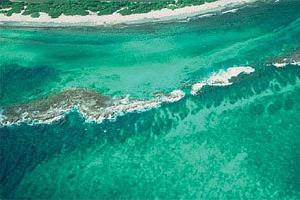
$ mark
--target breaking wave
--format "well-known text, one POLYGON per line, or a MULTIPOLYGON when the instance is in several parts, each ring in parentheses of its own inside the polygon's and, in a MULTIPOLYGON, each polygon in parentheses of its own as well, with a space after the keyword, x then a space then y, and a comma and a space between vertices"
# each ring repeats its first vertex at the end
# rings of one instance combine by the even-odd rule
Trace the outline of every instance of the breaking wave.
POLYGON ((271 60, 271 65, 276 67, 278 68, 282 68, 287 66, 288 65, 295 65, 300 66, 300 53, 296 53, 291 56, 287 57, 281 57, 277 58, 272 61, 271 60))
POLYGON ((191 89, 191 93, 192 95, 196 95, 203 87, 207 85, 210 86, 227 86, 232 84, 232 78, 237 77, 241 74, 249 74, 254 72, 255 70, 254 68, 247 66, 240 66, 238 67, 231 67, 226 70, 223 70, 219 72, 213 74, 206 80, 193 84, 191 89))
POLYGON ((69 89, 42 99, 37 100, 26 104, 13 106, 3 110, 0 116, 0 126, 24 123, 33 124, 49 123, 60 120, 66 114, 73 110, 77 111, 88 121, 92 121, 100 123, 106 119, 113 119, 126 113, 133 112, 142 112, 159 106, 164 103, 169 103, 178 101, 184 97, 185 93, 181 90, 177 90, 165 95, 160 95, 155 98, 148 100, 137 100, 127 97, 119 99, 110 98, 102 95, 95 91, 86 89, 69 89))
MULTIPOLYGON (((133 99, 128 96, 123 98, 113 98, 106 96, 104 96, 97 92, 92 90, 79 88, 72 88, 50 95, 50 96, 19 105, 15 105, 5 108, 0 109, 0 126, 4 126, 25 123, 32 125, 33 124, 45 124, 60 120, 68 113, 75 110, 85 118, 86 122, 93 122, 100 123, 106 120, 114 120, 119 116, 121 116, 127 113, 138 112, 143 112, 160 106, 163 104, 176 102, 182 99, 187 94, 181 90, 175 90, 168 94, 160 94, 153 97, 152 99, 144 100, 133 99)), ((255 72, 255 68, 248 66, 237 66, 225 69, 212 74, 208 78, 189 86, 188 91, 192 95, 198 95, 204 86, 220 87, 232 85, 237 79, 238 81, 240 75, 249 75, 255 72)), ((277 58, 275 62, 271 64, 276 67, 283 67, 283 62, 293 65, 300 65, 300 53, 288 58, 277 58)))

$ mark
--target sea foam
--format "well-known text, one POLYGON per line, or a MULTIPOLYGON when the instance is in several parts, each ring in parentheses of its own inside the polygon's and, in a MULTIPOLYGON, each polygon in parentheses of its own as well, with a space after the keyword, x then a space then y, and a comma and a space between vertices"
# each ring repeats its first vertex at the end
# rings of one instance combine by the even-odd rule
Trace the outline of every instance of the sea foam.
POLYGON ((84 116, 86 120, 92 122, 90 121, 101 123, 104 119, 113 120, 115 119, 119 116, 121 116, 127 113, 138 112, 144 112, 151 109, 158 107, 162 104, 165 103, 170 103, 178 101, 182 99, 185 95, 184 91, 179 90, 175 90, 170 93, 171 94, 162 95, 152 99, 148 100, 139 100, 129 99, 129 97, 126 97, 122 99, 116 99, 112 101, 112 105, 109 106, 97 111, 92 110, 82 109, 84 107, 82 106, 79 107, 79 112, 84 116))
POLYGON ((287 57, 280 57, 273 60, 271 65, 276 67, 278 68, 282 68, 287 66, 288 65, 300 66, 300 53, 296 53, 291 56, 287 57))
POLYGON ((241 74, 250 74, 254 72, 256 70, 255 69, 249 66, 240 66, 238 67, 231 67, 225 70, 220 71, 211 75, 208 79, 201 82, 196 83, 192 85, 191 92, 192 95, 196 95, 203 87, 207 85, 210 86, 227 86, 232 84, 233 83, 231 80, 231 79, 240 75, 241 74))
POLYGON ((0 116, 0 126, 24 123, 31 124, 47 124, 61 119, 68 113, 72 111, 77 111, 89 122, 93 121, 94 122, 100 123, 104 120, 113 120, 122 115, 132 112, 143 112, 158 107, 162 104, 175 102, 181 100, 186 94, 180 90, 175 90, 168 94, 162 94, 151 99, 147 100, 138 100, 129 98, 128 96, 123 98, 111 98, 103 96, 96 92, 91 90, 81 89, 76 89, 69 89, 40 100, 27 104, 10 107, 3 111, 0 116))
POLYGON ((293 65, 300 66, 300 61, 294 61, 290 62, 286 62, 276 63, 272 63, 272 65, 278 68, 282 68, 287 66, 288 65, 293 65))

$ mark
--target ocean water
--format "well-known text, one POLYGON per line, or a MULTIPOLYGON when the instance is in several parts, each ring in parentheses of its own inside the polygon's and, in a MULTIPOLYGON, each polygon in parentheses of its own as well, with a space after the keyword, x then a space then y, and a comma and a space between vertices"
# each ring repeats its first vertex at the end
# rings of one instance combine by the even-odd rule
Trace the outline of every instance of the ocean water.
POLYGON ((300 199, 300 97, 300 0, 282 0, 278 2, 259 3, 239 9, 235 12, 217 13, 213 16, 182 22, 158 23, 116 27, 32 28, 0 27, 0 98, 0 199, 225 199, 300 199), (230 70, 245 69, 246 65, 252 72, 242 73, 230 76, 230 70), (196 83, 206 85, 192 93, 196 83))

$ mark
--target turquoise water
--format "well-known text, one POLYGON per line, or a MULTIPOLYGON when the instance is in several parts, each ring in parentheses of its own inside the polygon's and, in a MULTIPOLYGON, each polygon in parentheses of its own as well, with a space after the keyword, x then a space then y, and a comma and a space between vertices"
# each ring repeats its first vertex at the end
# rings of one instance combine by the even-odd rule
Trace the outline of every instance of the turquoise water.
POLYGON ((299 54, 300 48, 300 1, 288 0, 275 3, 259 4, 240 9, 235 13, 218 14, 211 17, 196 19, 184 23, 179 22, 108 28, 16 28, 0 27, 1 104, 2 113, 9 107, 23 105, 71 88, 84 88, 108 97, 121 98, 128 95, 133 99, 144 100, 154 99, 155 93, 167 93, 180 89, 186 93, 185 97, 175 103, 164 103, 159 107, 143 112, 128 113, 113 120, 106 120, 102 123, 88 123, 78 112, 72 111, 60 120, 47 124, 0 126, 0 198, 9 199, 155 199, 300 199, 300 105, 300 67, 295 65, 279 68, 269 65, 273 59, 299 54), (190 94, 191 84, 205 80, 213 74, 233 66, 252 66, 256 72, 236 78, 233 84, 225 87, 206 87, 194 96, 190 94))

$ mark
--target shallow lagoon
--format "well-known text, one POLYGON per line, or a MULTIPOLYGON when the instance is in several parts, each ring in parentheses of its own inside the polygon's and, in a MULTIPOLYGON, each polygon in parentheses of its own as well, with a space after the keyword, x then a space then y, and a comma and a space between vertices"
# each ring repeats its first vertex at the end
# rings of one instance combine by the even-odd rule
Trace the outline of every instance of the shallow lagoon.
POLYGON ((261 199, 298 199, 300 195, 299 185, 300 145, 299 127, 300 67, 291 65, 281 68, 269 65, 273 59, 281 56, 288 57, 300 51, 300 5, 298 1, 282 1, 270 4, 243 8, 234 13, 221 14, 184 23, 153 24, 116 28, 31 29, 11 28, 0 28, 1 70, 1 104, 4 109, 34 100, 74 87, 92 89, 106 96, 119 98, 129 95, 132 99, 144 100, 153 99, 156 93, 168 93, 177 89, 183 90, 187 95, 178 102, 163 104, 159 107, 145 112, 125 114, 114 120, 101 123, 88 123, 76 112, 69 113, 61 120, 48 124, 4 126, 0 128, 0 178, 1 184, 0 194, 5 198, 45 199, 70 198, 83 199, 116 198, 146 198, 261 199), (190 94, 191 84, 204 80, 219 70, 246 64, 256 69, 252 74, 239 76, 232 85, 224 87, 207 87, 195 96, 190 94))

